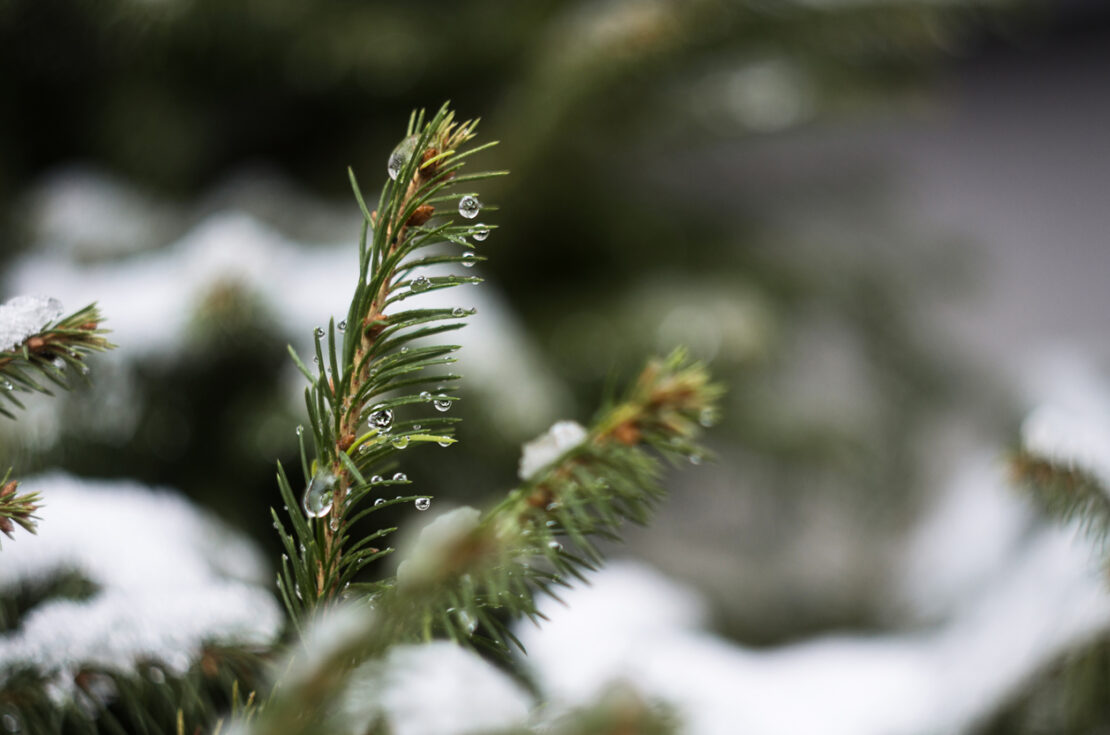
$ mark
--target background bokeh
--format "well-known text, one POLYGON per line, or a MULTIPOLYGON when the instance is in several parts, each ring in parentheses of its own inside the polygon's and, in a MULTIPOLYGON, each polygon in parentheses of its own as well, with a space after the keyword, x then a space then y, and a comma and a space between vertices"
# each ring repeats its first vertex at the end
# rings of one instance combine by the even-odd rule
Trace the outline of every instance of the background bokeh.
MULTIPOLYGON (((1107 359, 1108 230, 1110 13, 1100 2, 1002 3, 656 0, 408 3, 270 0, 10 0, 0 4, 0 296, 45 292, 75 308, 99 299, 120 349, 95 362, 93 385, 56 401, 36 400, 20 425, 0 425, 0 461, 26 474, 53 467, 87 477, 125 477, 176 488, 251 534, 273 559, 279 553, 267 508, 278 503, 272 462, 292 460, 302 403, 284 345, 306 345, 313 326, 340 312, 346 266, 353 272, 358 216, 344 170, 349 165, 372 191, 412 109, 450 99, 463 117, 482 117, 481 135, 503 141, 480 164, 513 172, 483 189, 498 228, 482 246, 480 310, 464 339, 461 444, 449 451, 415 450, 405 471, 439 502, 485 502, 513 486, 520 444, 563 416, 585 422, 613 379, 627 378, 645 358, 684 343, 729 386, 723 416, 709 440, 720 461, 674 474, 674 496, 652 528, 633 531, 623 551, 689 583, 710 601, 715 629, 750 647, 774 646, 832 631, 900 631, 943 618, 938 589, 912 583, 915 530, 966 465, 1007 448, 1050 363, 1062 354, 1107 359)), ((1000 703, 1009 733, 1041 720, 1000 703)))

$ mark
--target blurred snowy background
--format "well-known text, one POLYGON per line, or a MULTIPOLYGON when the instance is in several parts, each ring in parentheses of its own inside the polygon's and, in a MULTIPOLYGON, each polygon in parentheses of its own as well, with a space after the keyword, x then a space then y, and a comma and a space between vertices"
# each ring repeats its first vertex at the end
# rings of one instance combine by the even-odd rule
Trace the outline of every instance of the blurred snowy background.
MULTIPOLYGON (((1097 0, 1016 4, 678 2, 372 3, 201 0, 153 3, 10 0, 0 6, 0 64, 7 88, 0 117, 0 297, 46 293, 73 309, 98 300, 118 349, 94 360, 93 385, 56 400, 35 400, 19 423, 0 423, 0 468, 12 464, 46 496, 42 536, 4 543, 0 579, 6 590, 74 570, 96 586, 97 625, 130 630, 167 595, 116 578, 174 561, 125 557, 79 519, 98 507, 110 527, 163 503, 172 550, 192 574, 189 598, 215 632, 263 644, 276 634, 267 570, 280 555, 266 508, 278 503, 272 463, 293 458, 302 389, 284 346, 306 347, 313 327, 343 313, 356 266, 357 209, 345 186, 347 164, 371 190, 412 106, 435 106, 447 98, 503 144, 481 162, 514 173, 487 193, 499 228, 482 246, 484 286, 450 293, 450 305, 479 309, 463 333, 460 446, 413 455, 404 471, 440 504, 485 502, 512 487, 520 445, 562 417, 586 422, 609 376, 629 374, 646 356, 685 343, 730 386, 724 417, 709 439, 720 461, 674 474, 672 497, 650 529, 633 529, 617 563, 527 637, 531 675, 553 701, 577 707, 618 683, 671 705, 693 733, 1095 732, 1110 727, 1110 711, 1077 715, 1058 674, 1066 658, 1110 640, 1110 596, 1087 539, 1040 519, 1006 478, 1003 454, 1024 437, 1099 470, 1110 464, 1110 245, 1110 138, 1110 12, 1097 0), (209 524, 239 528, 238 566, 221 566, 203 541, 209 524), (193 505, 135 487, 170 487, 193 505), (239 613, 215 615, 220 593, 239 613)), ((188 666, 200 638, 148 630, 106 651, 91 647, 63 664, 188 666)), ((50 617, 87 614, 48 600, 4 625, 0 662, 37 658, 34 622, 50 638, 50 617)))

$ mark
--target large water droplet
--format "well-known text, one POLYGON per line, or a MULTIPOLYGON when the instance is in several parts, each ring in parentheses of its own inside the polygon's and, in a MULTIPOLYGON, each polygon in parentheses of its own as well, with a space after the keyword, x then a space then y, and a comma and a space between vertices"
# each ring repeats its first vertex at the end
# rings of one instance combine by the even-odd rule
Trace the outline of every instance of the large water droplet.
POLYGON ((318 326, 314 329, 315 336, 321 338, 325 335, 325 331, 322 327, 318 326))
POLYGON ((373 475, 370 479, 370 483, 372 484, 379 483, 383 482, 383 479, 381 475, 373 475))
POLYGON ((477 216, 481 208, 481 204, 477 198, 471 195, 465 195, 459 201, 458 210, 461 216, 467 219, 472 219, 477 216))
POLYGON ((467 314, 466 310, 460 307, 455 307, 452 311, 452 316, 457 318, 461 318, 467 314))
POLYGON ((432 400, 432 396, 431 392, 427 391, 423 391, 419 394, 421 399, 427 402, 432 400))
POLYGON ((309 517, 320 517, 327 514, 332 509, 336 477, 327 471, 318 471, 306 489, 303 500, 303 506, 306 513, 309 517))
POLYGON ((398 472, 393 475, 392 480, 395 482, 407 482, 408 478, 406 474, 402 472, 398 472))
POLYGON ((486 240, 490 233, 489 228, 482 224, 478 224, 471 232, 471 235, 474 240, 480 242, 486 240))
POLYGON ((384 498, 380 497, 374 501, 374 506, 379 506, 385 503, 386 502, 384 498))
POLYGON ((415 508, 419 511, 425 511, 429 509, 431 505, 431 499, 427 497, 419 497, 414 501, 415 508))
POLYGON ((468 251, 462 255, 464 259, 462 263, 463 267, 470 268, 474 266, 476 262, 476 255, 472 252, 468 251))
POLYGON ((332 531, 335 532, 339 530, 340 520, 338 515, 333 515, 329 521, 329 526, 332 531))
POLYGON ((393 410, 386 408, 377 408, 369 415, 368 422, 370 427, 376 429, 381 433, 388 433, 392 427, 394 418, 393 410))
POLYGON ((392 446, 397 449, 406 449, 410 442, 410 437, 404 435, 395 436, 391 441, 392 446))
POLYGON ((429 279, 423 275, 419 275, 409 284, 412 291, 421 292, 427 290, 430 285, 429 279))
POLYGON ((557 552, 561 552, 563 549, 563 545, 557 541, 553 540, 548 542, 547 547, 557 552))
POLYGON ((396 181, 404 167, 409 161, 415 150, 418 139, 416 135, 411 135, 402 140, 394 149, 390 155, 387 164, 387 173, 392 180, 396 181))
POLYGON ((438 441, 437 444, 441 447, 446 447, 450 446, 453 442, 449 440, 445 441, 438 441))
POLYGON ((345 332, 346 326, 347 328, 347 324, 346 320, 341 320, 338 325, 338 328, 340 332, 345 332))
POLYGON ((433 407, 440 412, 445 412, 449 410, 452 404, 452 401, 441 393, 433 402, 433 407))

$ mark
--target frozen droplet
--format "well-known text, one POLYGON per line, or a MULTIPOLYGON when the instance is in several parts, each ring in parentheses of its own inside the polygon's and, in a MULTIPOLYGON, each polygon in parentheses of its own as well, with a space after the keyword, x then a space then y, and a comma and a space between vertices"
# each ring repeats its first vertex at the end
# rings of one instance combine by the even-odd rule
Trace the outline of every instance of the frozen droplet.
POLYGON ((464 259, 462 263, 463 267, 470 268, 474 266, 476 262, 476 255, 472 252, 468 251, 462 255, 464 259))
POLYGON ((467 312, 462 307, 457 307, 452 310, 452 316, 458 318, 465 316, 467 312))
POLYGON ((321 326, 317 326, 314 331, 315 337, 321 338, 325 335, 325 331, 321 326))
POLYGON ((410 437, 406 435, 399 435, 394 437, 391 441, 392 446, 397 449, 406 449, 410 442, 410 437))
POLYGON ((486 240, 490 233, 489 228, 482 224, 478 224, 471 232, 471 235, 474 240, 480 242, 486 240))
POLYGON ((401 141, 390 154, 387 164, 387 173, 392 180, 397 181, 404 167, 410 160, 415 150, 418 139, 416 135, 410 135, 401 141))
POLYGON ((414 501, 415 508, 419 511, 425 511, 429 509, 431 505, 431 499, 427 497, 419 497, 414 501))
POLYGON ((392 428, 394 417, 393 410, 386 408, 377 408, 368 416, 368 423, 371 428, 376 429, 381 433, 388 433, 392 428))
POLYGON ((411 281, 410 285, 411 291, 421 292, 426 290, 431 285, 429 280, 425 275, 420 275, 411 281))
POLYGON ((557 541, 553 540, 549 541, 547 545, 549 549, 551 549, 557 552, 561 552, 563 549, 563 545, 557 541))
POLYGON ((481 208, 481 204, 477 198, 471 195, 465 195, 459 201, 458 210, 461 216, 467 219, 472 219, 477 216, 481 208))
POLYGON ((433 400, 433 407, 440 412, 445 412, 449 410, 452 404, 451 400, 442 394, 441 394, 433 400))
POLYGON ((314 518, 324 516, 331 510, 333 503, 334 491, 336 483, 336 477, 329 472, 323 471, 318 471, 311 481, 306 489, 303 500, 303 506, 307 515, 314 518))
POLYGON ((385 503, 386 502, 384 498, 380 497, 374 501, 374 506, 379 506, 385 503))
POLYGON ((338 328, 340 332, 345 332, 346 326, 347 328, 347 324, 346 320, 341 320, 338 325, 338 328))
POLYGON ((402 472, 398 472, 393 475, 392 480, 395 482, 407 482, 408 478, 406 474, 402 472))
POLYGON ((381 475, 373 475, 370 479, 370 484, 374 484, 383 482, 383 479, 381 475))

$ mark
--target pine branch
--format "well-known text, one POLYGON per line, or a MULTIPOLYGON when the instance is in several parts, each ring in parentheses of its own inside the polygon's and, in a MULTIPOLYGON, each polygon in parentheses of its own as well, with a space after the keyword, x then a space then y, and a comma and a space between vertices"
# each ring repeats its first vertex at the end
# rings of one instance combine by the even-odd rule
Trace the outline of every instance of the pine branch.
POLYGON ((355 541, 351 536, 351 524, 381 509, 405 501, 424 509, 429 499, 402 495, 389 502, 374 496, 410 482, 402 472, 383 478, 373 473, 391 464, 405 447, 421 443, 451 444, 454 419, 440 415, 459 399, 442 388, 459 377, 427 372, 454 363, 455 345, 417 345, 417 341, 458 329, 472 312, 462 309, 397 309, 395 305, 422 293, 482 280, 465 276, 427 276, 420 270, 432 264, 459 263, 465 266, 478 260, 467 237, 484 240, 490 225, 457 224, 436 208, 446 203, 471 220, 481 207, 474 192, 456 187, 505 173, 459 174, 469 157, 493 144, 461 149, 473 136, 478 121, 457 122, 446 105, 427 121, 423 110, 411 116, 405 138, 389 158, 387 179, 375 211, 369 209, 352 171, 349 177, 363 217, 359 248, 359 275, 346 319, 315 330, 315 365, 311 369, 293 352, 293 358, 310 383, 305 392, 313 459, 300 429, 304 498, 298 503, 291 480, 279 466, 278 483, 289 517, 289 531, 275 513, 273 518, 286 551, 278 584, 295 624, 317 605, 336 599, 370 562, 392 551, 376 544, 395 529, 387 528, 355 541), (417 257, 418 252, 435 245, 461 245, 467 250, 417 257), (435 414, 395 421, 395 411, 434 407, 435 414))
POLYGON ((397 582, 378 601, 382 647, 401 641, 425 640, 440 636, 505 653, 517 643, 504 622, 505 618, 539 617, 532 597, 537 590, 553 595, 556 589, 584 576, 603 560, 593 539, 619 539, 624 520, 645 524, 665 492, 660 483, 661 463, 648 449, 668 460, 700 462, 707 453, 695 442, 704 425, 713 422, 722 388, 710 382, 703 366, 689 363, 681 350, 648 364, 624 399, 602 410, 584 439, 527 480, 482 518, 468 524, 462 519, 430 553, 404 562, 414 567, 399 569, 397 582))
MULTIPOLYGON (((15 420, 15 410, 26 408, 16 394, 36 392, 53 395, 47 383, 65 390, 73 388, 66 367, 85 377, 89 370, 83 359, 89 354, 114 348, 103 336, 108 331, 99 328, 102 318, 94 303, 64 318, 60 318, 61 306, 56 300, 33 297, 17 297, 0 306, 0 367, 0 415, 15 420)), ((11 539, 16 524, 31 533, 35 533, 38 517, 33 513, 42 504, 38 492, 19 494, 18 483, 10 478, 11 468, 0 483, 0 530, 11 539)))
POLYGON ((1092 474, 1077 466, 1063 464, 1025 450, 1014 452, 1010 459, 1010 466, 1014 480, 1025 489, 1041 509, 1051 516, 1065 523, 1078 519, 1084 530, 1101 543, 1105 543, 1110 534, 1110 497, 1100 481, 1092 474))
POLYGON ((15 410, 25 408, 16 394, 34 392, 53 395, 46 382, 64 390, 73 388, 66 371, 67 366, 83 376, 89 372, 84 360, 88 354, 104 351, 115 347, 102 336, 109 330, 99 329, 102 318, 94 303, 58 321, 48 322, 28 333, 18 335, 19 341, 5 350, 0 350, 0 397, 0 414, 14 420, 15 410))

